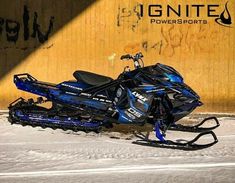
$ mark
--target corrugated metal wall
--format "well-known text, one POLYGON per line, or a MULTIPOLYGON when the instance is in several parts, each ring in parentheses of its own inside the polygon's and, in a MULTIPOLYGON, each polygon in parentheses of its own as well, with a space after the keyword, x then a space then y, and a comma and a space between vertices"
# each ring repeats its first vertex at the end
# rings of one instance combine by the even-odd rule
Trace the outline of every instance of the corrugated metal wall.
MULTIPOLYGON (((115 79, 126 65, 132 65, 132 62, 124 62, 119 59, 122 54, 129 53, 134 53, 140 51, 144 54, 145 65, 150 65, 159 62, 173 66, 184 76, 185 80, 194 90, 198 92, 205 104, 200 111, 235 112, 235 25, 231 28, 224 27, 215 23, 214 18, 202 18, 208 20, 208 24, 187 25, 171 25, 151 24, 149 16, 138 17, 138 13, 139 4, 143 3, 145 12, 147 5, 159 3, 163 5, 167 2, 172 6, 180 3, 181 5, 197 3, 198 4, 209 3, 220 4, 219 11, 222 12, 226 1, 222 0, 217 0, 185 1, 170 1, 160 0, 156 1, 114 0, 85 1, 59 0, 42 0, 32 1, 28 0, 6 1, 4 0, 0 2, 0 16, 4 22, 1 27, 1 19, 0 20, 0 69, 0 108, 6 108, 10 102, 20 96, 29 97, 29 95, 17 90, 12 81, 12 76, 17 73, 23 73, 28 72, 40 80, 58 83, 65 80, 73 79, 72 74, 75 70, 85 70, 111 76, 115 79), (49 34, 49 40, 43 44, 36 38, 32 38, 33 28, 34 12, 37 12, 37 19, 40 29, 44 33, 48 30, 50 18, 53 16, 53 30, 49 34), (5 26, 7 19, 19 22, 20 28, 17 41, 13 42, 6 39, 8 33, 5 26), (24 21, 26 17, 24 17, 24 8, 25 4, 29 17, 29 38, 25 41, 24 21)), ((229 11, 232 17, 235 22, 235 5, 232 0, 228 4, 229 11)), ((16 23, 8 22, 10 26, 16 27, 16 23)))

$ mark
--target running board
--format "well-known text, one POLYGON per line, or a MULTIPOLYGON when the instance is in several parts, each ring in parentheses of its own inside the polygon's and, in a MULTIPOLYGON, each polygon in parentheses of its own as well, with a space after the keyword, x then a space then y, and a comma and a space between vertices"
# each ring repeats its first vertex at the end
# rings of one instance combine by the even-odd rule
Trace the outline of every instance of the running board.
POLYGON ((9 121, 13 124, 20 124, 23 126, 27 126, 47 128, 48 127, 53 129, 72 130, 76 132, 77 131, 83 131, 87 132, 92 131, 98 132, 101 130, 102 122, 85 120, 82 119, 78 116, 67 116, 67 117, 56 115, 51 110, 37 105, 38 104, 43 103, 48 101, 44 100, 40 97, 39 97, 35 103, 33 99, 25 100, 22 98, 20 98, 16 100, 9 105, 9 121))

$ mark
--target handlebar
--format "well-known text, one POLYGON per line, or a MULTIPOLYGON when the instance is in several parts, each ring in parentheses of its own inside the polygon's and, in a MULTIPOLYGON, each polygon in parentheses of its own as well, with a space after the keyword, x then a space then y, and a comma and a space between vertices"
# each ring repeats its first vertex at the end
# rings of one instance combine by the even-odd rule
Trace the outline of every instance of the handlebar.
POLYGON ((131 59, 133 57, 129 54, 125 55, 122 55, 120 59, 122 60, 127 59, 131 59))
POLYGON ((139 60, 141 60, 143 65, 144 65, 143 62, 144 61, 140 58, 143 58, 143 54, 141 52, 137 53, 137 54, 133 56, 129 54, 125 55, 122 55, 120 59, 122 60, 127 59, 127 60, 132 59, 134 61, 134 65, 136 69, 141 67, 140 63, 139 65, 139 60))

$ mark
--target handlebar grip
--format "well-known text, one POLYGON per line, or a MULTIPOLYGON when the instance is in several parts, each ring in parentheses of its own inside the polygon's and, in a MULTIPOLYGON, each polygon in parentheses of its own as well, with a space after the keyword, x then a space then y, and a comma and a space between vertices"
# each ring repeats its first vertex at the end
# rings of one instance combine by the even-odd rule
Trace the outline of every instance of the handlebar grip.
POLYGON ((133 57, 129 54, 125 55, 122 55, 120 59, 122 60, 125 59, 131 59, 133 57))

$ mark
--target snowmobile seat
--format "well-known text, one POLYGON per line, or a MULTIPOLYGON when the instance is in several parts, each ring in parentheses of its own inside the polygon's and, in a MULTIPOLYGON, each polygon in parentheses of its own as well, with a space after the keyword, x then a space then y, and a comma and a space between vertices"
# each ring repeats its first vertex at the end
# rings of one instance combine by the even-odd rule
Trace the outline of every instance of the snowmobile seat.
POLYGON ((101 85, 106 84, 112 81, 113 81, 113 79, 109 77, 101 75, 100 75, 93 73, 85 71, 82 71, 78 70, 73 73, 73 75, 76 79, 77 81, 81 81, 93 86, 101 85))

